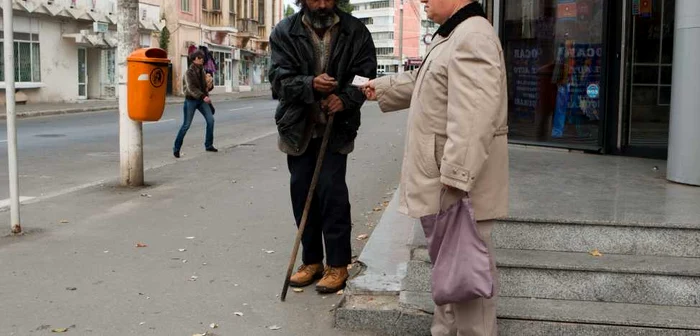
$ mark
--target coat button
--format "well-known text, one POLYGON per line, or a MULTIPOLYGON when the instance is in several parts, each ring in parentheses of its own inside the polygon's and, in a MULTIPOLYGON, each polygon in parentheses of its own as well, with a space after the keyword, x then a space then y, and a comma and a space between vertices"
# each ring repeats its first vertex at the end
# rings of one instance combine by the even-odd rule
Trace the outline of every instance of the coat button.
POLYGON ((462 176, 466 176, 466 172, 465 174, 463 171, 462 176))
POLYGON ((457 174, 458 172, 458 170, 457 169, 453 169, 453 174, 457 174))

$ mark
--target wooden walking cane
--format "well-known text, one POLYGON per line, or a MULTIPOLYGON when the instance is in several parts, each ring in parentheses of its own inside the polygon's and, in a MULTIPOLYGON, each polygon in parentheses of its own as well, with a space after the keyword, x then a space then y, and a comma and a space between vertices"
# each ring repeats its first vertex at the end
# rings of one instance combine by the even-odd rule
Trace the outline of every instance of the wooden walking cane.
POLYGON ((307 196, 305 205, 293 248, 281 295, 281 301, 285 302, 288 289, 290 284, 290 280, 295 264, 302 237, 308 219, 310 208, 314 194, 315 189, 318 183, 320 172, 327 148, 333 124, 334 114, 330 115, 325 129, 319 154, 316 163, 315 168, 309 190, 307 196))

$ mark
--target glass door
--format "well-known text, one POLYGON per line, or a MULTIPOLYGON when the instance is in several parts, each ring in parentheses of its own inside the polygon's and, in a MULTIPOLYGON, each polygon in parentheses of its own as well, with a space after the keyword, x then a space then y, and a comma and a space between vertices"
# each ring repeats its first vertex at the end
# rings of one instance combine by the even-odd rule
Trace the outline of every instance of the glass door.
POLYGON ((630 52, 626 62, 627 70, 627 77, 625 81, 626 97, 624 113, 624 142, 627 151, 636 152, 635 155, 665 156, 668 145, 671 92, 674 28, 675 0, 643 0, 634 2, 627 14, 629 18, 629 38, 630 52))
POLYGON ((84 48, 78 48, 78 99, 87 99, 87 78, 88 80, 87 71, 87 50, 84 48))

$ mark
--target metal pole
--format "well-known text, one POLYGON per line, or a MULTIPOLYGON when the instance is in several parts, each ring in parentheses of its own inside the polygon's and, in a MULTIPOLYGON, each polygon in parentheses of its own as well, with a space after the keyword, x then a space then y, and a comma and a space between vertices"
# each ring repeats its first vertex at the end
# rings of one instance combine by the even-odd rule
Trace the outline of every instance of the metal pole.
POLYGON ((118 18, 117 31, 118 39, 117 62, 119 74, 119 131, 120 153, 120 180, 122 186, 142 186, 144 181, 142 122, 130 120, 128 115, 127 92, 127 56, 140 46, 140 36, 137 28, 139 25, 138 0, 118 0, 118 18))
POLYGON ((18 174, 17 153, 17 146, 15 86, 14 42, 13 23, 13 0, 3 0, 3 7, 4 33, 4 64, 6 101, 8 164, 9 180, 11 223, 11 233, 18 234, 22 232, 20 221, 20 211, 18 174))
POLYGON ((400 11, 399 34, 399 70, 398 72, 400 73, 404 72, 403 55, 404 32, 403 26, 404 24, 404 0, 400 0, 400 11))
POLYGON ((698 110, 700 103, 700 59, 700 0, 677 0, 676 4, 673 63, 671 110, 667 172, 667 178, 671 181, 686 184, 700 186, 700 131, 700 114, 698 110))

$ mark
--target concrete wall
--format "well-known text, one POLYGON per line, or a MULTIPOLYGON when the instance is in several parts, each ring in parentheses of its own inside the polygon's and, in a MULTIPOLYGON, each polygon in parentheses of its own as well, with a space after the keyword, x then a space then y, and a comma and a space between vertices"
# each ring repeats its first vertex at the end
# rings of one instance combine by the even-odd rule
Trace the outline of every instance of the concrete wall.
POLYGON ((29 102, 47 102, 76 101, 78 94, 78 62, 77 47, 74 40, 66 39, 62 37, 63 32, 73 32, 77 31, 77 27, 75 23, 63 23, 56 21, 43 19, 38 21, 40 22, 40 33, 41 75, 42 81, 45 85, 43 88, 35 90, 24 90, 29 97, 29 102))
POLYGON ((101 93, 102 70, 101 63, 102 65, 101 49, 89 48, 91 49, 87 49, 87 66, 88 84, 87 89, 88 99, 97 99, 101 98, 102 92, 101 93))

